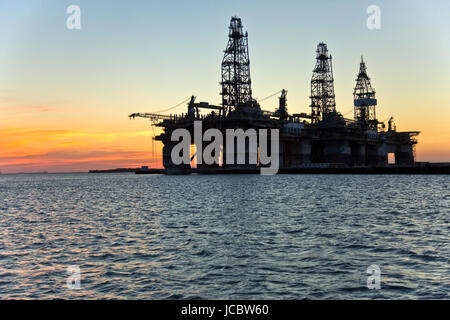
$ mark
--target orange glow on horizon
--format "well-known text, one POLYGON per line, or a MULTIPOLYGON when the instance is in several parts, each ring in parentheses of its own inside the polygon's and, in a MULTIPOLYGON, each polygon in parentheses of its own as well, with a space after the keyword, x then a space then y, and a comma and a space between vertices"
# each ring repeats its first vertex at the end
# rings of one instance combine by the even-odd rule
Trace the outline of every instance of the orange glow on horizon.
POLYGON ((109 132, 56 129, 48 130, 40 130, 33 128, 11 128, 7 129, 0 129, 0 169, 2 173, 29 172, 39 172, 43 171, 54 172, 62 172, 85 171, 97 169, 126 168, 133 168, 145 165, 155 168, 162 167, 160 143, 155 141, 152 149, 151 139, 153 132, 149 131, 127 132, 109 132), (154 147, 156 154, 151 154, 154 147))
MULTIPOLYGON (((0 129, 0 169, 2 173, 29 172, 74 172, 85 171, 99 169, 128 168, 140 167, 145 165, 154 168, 162 168, 162 144, 156 141, 152 142, 153 130, 143 130, 131 132, 123 131, 108 132, 97 130, 47 129, 31 128, 16 128, 0 129)), ((425 129, 418 137, 419 142, 416 149, 417 161, 445 162, 450 160, 450 139, 445 136, 436 137, 428 134, 425 129)), ((146 121, 143 125, 150 126, 146 121)))

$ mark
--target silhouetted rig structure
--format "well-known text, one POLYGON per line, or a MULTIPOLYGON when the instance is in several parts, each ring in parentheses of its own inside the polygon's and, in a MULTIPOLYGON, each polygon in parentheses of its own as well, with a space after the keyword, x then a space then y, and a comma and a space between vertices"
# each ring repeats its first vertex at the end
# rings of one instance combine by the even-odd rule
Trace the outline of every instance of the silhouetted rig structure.
POLYGON ((377 101, 362 57, 354 91, 354 119, 346 119, 336 109, 332 63, 332 58, 325 43, 318 43, 316 54, 316 61, 311 81, 311 113, 288 114, 287 106, 287 91, 283 89, 279 98, 279 108, 274 112, 262 110, 258 102, 252 96, 247 32, 244 32, 240 18, 232 17, 229 29, 229 38, 222 63, 222 104, 218 106, 203 102, 197 103, 193 95, 187 106, 187 113, 179 115, 166 115, 150 113, 132 113, 129 118, 141 117, 150 118, 152 125, 164 128, 163 133, 155 138, 163 143, 163 165, 167 174, 199 173, 253 172, 258 168, 258 164, 250 164, 248 142, 245 151, 246 164, 227 164, 225 146, 221 147, 220 164, 207 165, 199 164, 195 170, 186 164, 176 165, 171 161, 171 150, 178 142, 171 141, 171 134, 175 129, 182 128, 189 130, 194 140, 194 120, 201 120, 203 132, 211 128, 219 129, 225 135, 225 129, 279 129, 279 170, 331 168, 367 168, 388 166, 388 153, 395 154, 395 165, 414 165, 416 138, 419 131, 397 132, 391 116, 387 127, 375 117, 377 101), (200 109, 213 110, 207 115, 200 115, 200 109))

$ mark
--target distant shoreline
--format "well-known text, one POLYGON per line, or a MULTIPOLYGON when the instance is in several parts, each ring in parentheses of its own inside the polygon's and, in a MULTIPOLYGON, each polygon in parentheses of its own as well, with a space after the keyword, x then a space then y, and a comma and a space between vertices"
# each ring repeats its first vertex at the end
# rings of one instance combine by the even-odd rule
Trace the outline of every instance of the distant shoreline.
MULTIPOLYGON (((421 165, 407 166, 398 166, 376 167, 371 168, 367 167, 358 167, 336 168, 331 167, 323 168, 316 167, 314 168, 300 168, 280 169, 278 174, 450 174, 450 162, 445 163, 422 163, 421 165)), ((49 171, 36 172, 0 173, 0 175, 28 175, 51 174, 81 174, 92 173, 96 174, 111 173, 124 173, 147 174, 165 174, 164 168, 114 168, 116 169, 109 169, 72 172, 47 172, 49 171)), ((234 169, 230 168, 200 169, 192 168, 187 174, 260 174, 259 169, 234 169)))
POLYGON ((0 176, 15 175, 33 175, 50 174, 85 174, 90 172, 84 171, 85 172, 80 171, 72 172, 49 172, 45 171, 43 172, 23 172, 5 173, 0 173, 0 176))

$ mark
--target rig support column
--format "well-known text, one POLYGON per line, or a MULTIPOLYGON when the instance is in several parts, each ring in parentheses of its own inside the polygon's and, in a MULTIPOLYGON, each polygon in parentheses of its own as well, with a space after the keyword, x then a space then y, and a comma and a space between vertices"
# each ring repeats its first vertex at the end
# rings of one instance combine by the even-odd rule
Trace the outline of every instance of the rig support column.
POLYGON ((350 163, 351 157, 351 149, 348 141, 330 141, 325 144, 324 151, 325 162, 332 163, 341 163, 346 164, 350 163))
POLYGON ((173 148, 177 143, 178 142, 167 141, 163 141, 164 144, 163 149, 163 165, 165 170, 165 174, 170 174, 168 175, 177 174, 185 174, 189 173, 190 169, 190 164, 186 165, 187 164, 183 164, 177 165, 173 163, 171 157, 171 153, 173 148))

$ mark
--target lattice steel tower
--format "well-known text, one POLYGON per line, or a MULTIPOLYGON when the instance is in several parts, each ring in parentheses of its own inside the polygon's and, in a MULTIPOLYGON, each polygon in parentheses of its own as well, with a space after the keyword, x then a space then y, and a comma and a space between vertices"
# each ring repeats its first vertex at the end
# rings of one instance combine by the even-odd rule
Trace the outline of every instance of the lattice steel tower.
POLYGON ((240 105, 252 101, 252 97, 250 71, 250 64, 248 48, 248 36, 247 32, 244 33, 240 17, 232 17, 231 20, 229 30, 229 40, 227 45, 222 63, 222 93, 222 105, 227 108, 227 113, 235 109, 240 105))
POLYGON ((331 113, 335 113, 336 109, 333 74, 332 69, 332 57, 328 53, 327 47, 325 43, 319 43, 316 52, 316 63, 311 81, 311 103, 313 122, 317 122, 324 119, 331 113))
POLYGON ((375 98, 375 91, 370 83, 370 79, 367 75, 366 70, 366 66, 363 60, 363 57, 361 57, 360 67, 358 76, 356 80, 356 85, 354 89, 354 119, 362 125, 363 127, 371 129, 377 129, 377 123, 375 109, 376 109, 377 101, 375 98))

